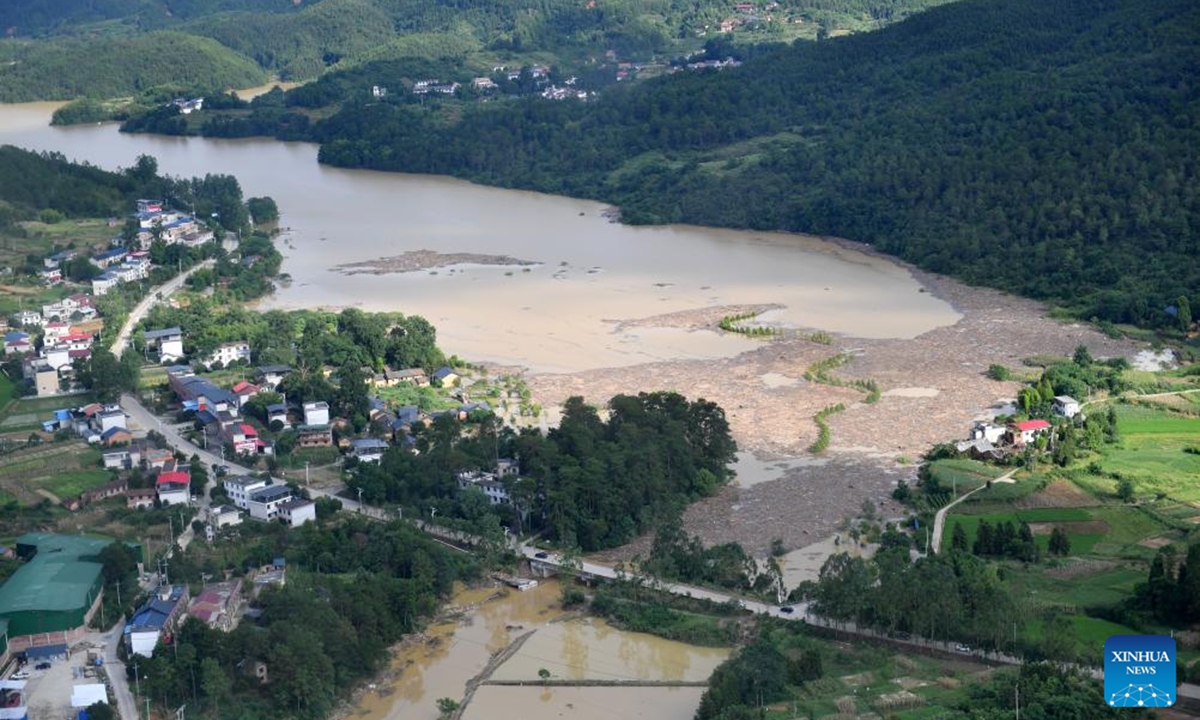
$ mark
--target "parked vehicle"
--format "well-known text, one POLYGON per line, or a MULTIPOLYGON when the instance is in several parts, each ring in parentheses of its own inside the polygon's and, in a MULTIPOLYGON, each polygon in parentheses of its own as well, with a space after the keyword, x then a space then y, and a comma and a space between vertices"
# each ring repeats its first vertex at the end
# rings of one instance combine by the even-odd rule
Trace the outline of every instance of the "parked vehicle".
POLYGON ((51 668, 52 664, 46 660, 35 665, 35 670, 47 670, 51 668))
POLYGON ((780 612, 786 614, 790 614, 794 613, 794 608, 791 606, 781 606, 779 609, 780 612))
POLYGON ((548 559, 549 555, 545 552, 538 552, 533 556, 537 559, 548 559))
POLYGON ((956 644, 955 649, 957 652, 964 653, 971 653, 973 649, 969 646, 964 644, 958 643, 960 644, 956 644))

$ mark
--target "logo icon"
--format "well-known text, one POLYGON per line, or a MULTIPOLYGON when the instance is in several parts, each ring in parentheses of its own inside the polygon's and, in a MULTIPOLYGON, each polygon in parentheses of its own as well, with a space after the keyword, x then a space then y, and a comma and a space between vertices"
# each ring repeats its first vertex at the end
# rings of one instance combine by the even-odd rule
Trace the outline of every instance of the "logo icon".
POLYGON ((1107 704, 1112 707, 1171 707, 1176 698, 1176 646, 1173 638, 1161 635, 1114 635, 1106 641, 1104 651, 1104 691, 1107 704))

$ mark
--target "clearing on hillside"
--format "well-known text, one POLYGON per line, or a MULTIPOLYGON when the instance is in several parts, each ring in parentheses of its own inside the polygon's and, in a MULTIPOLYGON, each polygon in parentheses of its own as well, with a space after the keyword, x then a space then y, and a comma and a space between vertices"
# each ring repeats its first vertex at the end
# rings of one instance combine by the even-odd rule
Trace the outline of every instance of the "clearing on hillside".
POLYGON ((1058 479, 1052 482, 1042 490, 1032 495, 1022 498, 1016 503, 1018 507, 1025 509, 1038 508, 1071 507, 1090 507, 1100 505, 1100 501, 1068 480, 1058 479))

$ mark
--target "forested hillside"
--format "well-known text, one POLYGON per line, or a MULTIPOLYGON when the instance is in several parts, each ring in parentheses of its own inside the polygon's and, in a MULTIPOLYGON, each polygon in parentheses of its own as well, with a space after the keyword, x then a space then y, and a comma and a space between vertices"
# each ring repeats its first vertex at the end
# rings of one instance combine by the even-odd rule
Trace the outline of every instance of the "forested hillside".
POLYGON ((205 88, 235 86, 246 79, 233 73, 239 64, 252 61, 258 68, 286 80, 313 79, 330 68, 343 68, 374 60, 452 56, 467 60, 475 73, 487 72, 496 64, 538 62, 572 67, 574 73, 605 60, 609 50, 622 60, 660 60, 694 51, 706 40, 729 31, 743 43, 764 43, 873 29, 947 0, 756 0, 736 9, 734 0, 605 0, 596 4, 572 0, 546 0, 533 4, 520 0, 175 0, 9 0, 0 4, 0 24, 12 39, 0 42, 0 63, 16 62, 0 73, 0 101, 18 99, 105 98, 133 94, 163 83, 205 88), (173 48, 161 46, 169 36, 159 36, 153 55, 143 43, 146 33, 166 30, 216 41, 221 47, 194 42, 173 48), (95 68, 80 48, 97 51, 100 62, 95 68), (108 62, 113 54, 121 60, 119 69, 108 62))
POLYGON ((488 183, 598 198, 619 204, 627 222, 684 222, 837 235, 864 241, 932 270, 1064 304, 1085 317, 1152 325, 1172 321, 1165 311, 1184 293, 1200 303, 1200 186, 1196 162, 1200 139, 1200 89, 1194 79, 1200 63, 1200 6, 1189 0, 969 0, 930 11, 878 32, 818 43, 800 43, 719 73, 686 73, 605 92, 593 103, 535 101, 458 107, 354 102, 313 130, 324 162, 347 166, 457 175, 488 183))
POLYGON ((43 99, 62 100, 85 96, 103 98, 126 95, 165 85, 212 88, 248 87, 266 82, 267 74, 252 61, 210 39, 177 32, 156 32, 143 35, 94 39, 67 38, 21 43, 6 41, 0 44, 0 57, 6 61, 0 69, 0 102, 17 102, 43 99))

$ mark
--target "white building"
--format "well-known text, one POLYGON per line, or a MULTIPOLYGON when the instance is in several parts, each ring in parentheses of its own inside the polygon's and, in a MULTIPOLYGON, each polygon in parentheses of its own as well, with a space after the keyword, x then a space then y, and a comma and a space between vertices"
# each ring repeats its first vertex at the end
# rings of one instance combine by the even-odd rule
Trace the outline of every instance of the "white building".
POLYGON ((158 347, 161 361, 166 362, 181 359, 184 355, 182 331, 177 327, 158 330, 147 330, 144 334, 147 347, 158 347))
POLYGON ((1071 419, 1081 412, 1081 404, 1071 396, 1055 396, 1053 400, 1052 407, 1054 413, 1071 419))
POLYGON ((465 471, 457 474, 457 480, 460 490, 473 486, 480 488, 487 496, 492 505, 507 504, 511 503, 511 497, 503 484, 493 473, 474 471, 469 472, 465 471))
POLYGON ((297 498, 293 498, 280 504, 278 510, 278 519, 292 527, 297 527, 305 523, 316 519, 315 503, 311 501, 297 498))
POLYGON ((261 478, 246 476, 224 478, 223 485, 225 491, 237 508, 248 509, 248 504, 250 497, 254 492, 267 487, 267 481, 261 478))
POLYGON ((319 425, 328 425, 330 422, 329 407, 327 403, 322 401, 307 403, 303 404, 304 420, 304 424, 312 426, 319 425))
POLYGON ((43 320, 42 315, 35 311, 29 310, 24 310, 17 312, 14 316, 14 320, 17 325, 22 326, 43 326, 43 320))
POLYGON ((999 443, 1006 433, 1008 428, 986 421, 977 421, 972 428, 970 435, 970 440, 985 440, 990 443, 995 444, 999 443))
POLYGON ((247 508, 252 518, 262 520, 273 520, 280 516, 280 507, 292 499, 292 491, 288 486, 279 484, 265 487, 252 493, 247 503, 247 508))
POLYGON ((216 348, 206 361, 206 365, 210 367, 219 361, 224 367, 238 360, 250 361, 251 351, 248 342, 243 341, 222 344, 216 348))
POLYGON ((164 483, 156 486, 160 503, 164 506, 180 504, 185 505, 189 504, 190 500, 189 486, 181 483, 164 483))
POLYGON ((227 505, 219 505, 209 509, 208 514, 210 524, 218 529, 229 526, 241 524, 242 520, 242 516, 238 508, 227 505))

